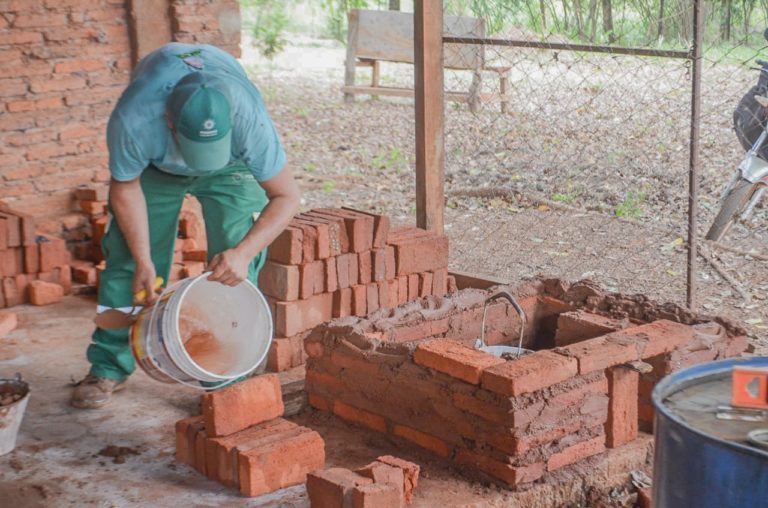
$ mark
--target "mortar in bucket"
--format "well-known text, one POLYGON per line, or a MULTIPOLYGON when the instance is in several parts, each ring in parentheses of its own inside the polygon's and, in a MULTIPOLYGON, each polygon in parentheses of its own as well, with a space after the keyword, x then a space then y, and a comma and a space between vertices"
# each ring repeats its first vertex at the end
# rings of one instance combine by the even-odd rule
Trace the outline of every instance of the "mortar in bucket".
POLYGON ((263 295, 250 281, 246 280, 234 287, 206 280, 211 273, 205 273, 197 277, 181 280, 165 288, 154 306, 142 309, 132 327, 130 334, 131 349, 138 365, 151 377, 164 383, 179 383, 199 389, 213 389, 227 384, 253 371, 264 361, 272 340, 272 321, 269 307, 263 295))
POLYGON ((28 384, 22 381, 20 373, 13 378, 9 379, 0 379, 0 456, 12 451, 15 447, 17 436, 29 398, 29 389, 28 384))

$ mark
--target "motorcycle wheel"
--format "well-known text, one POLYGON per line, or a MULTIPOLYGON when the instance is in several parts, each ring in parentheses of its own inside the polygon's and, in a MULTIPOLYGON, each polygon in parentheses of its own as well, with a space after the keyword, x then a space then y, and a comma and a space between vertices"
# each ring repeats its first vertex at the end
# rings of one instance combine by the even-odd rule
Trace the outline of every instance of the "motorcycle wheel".
POLYGON ((755 184, 744 179, 740 179, 723 199, 721 208, 705 237, 708 240, 717 242, 727 233, 730 228, 737 220, 739 215, 745 208, 752 196, 756 188, 755 184))

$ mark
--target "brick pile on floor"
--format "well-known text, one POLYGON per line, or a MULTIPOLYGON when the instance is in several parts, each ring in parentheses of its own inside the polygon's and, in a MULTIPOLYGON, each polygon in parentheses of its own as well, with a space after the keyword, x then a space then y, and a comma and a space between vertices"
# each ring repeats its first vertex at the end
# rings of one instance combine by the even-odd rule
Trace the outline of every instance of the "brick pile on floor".
POLYGON ((282 488, 306 482, 307 473, 324 468, 325 452, 324 441, 317 432, 281 418, 284 412, 279 379, 276 374, 265 374, 202 396, 202 415, 179 420, 176 424, 176 461, 189 465, 202 474, 227 486, 237 488, 244 496, 259 496, 282 488))
POLYGON ((70 262, 71 256, 63 239, 37 233, 34 220, 30 215, 16 211, 4 204, 0 203, 0 279, 3 284, 0 293, 0 307, 11 307, 24 303, 31 303, 37 305, 44 305, 56 302, 71 291, 72 284, 70 262))
POLYGON ((259 286, 270 302, 274 321, 275 335, 268 359, 268 368, 273 371, 281 371, 304 364, 303 340, 312 328, 331 319, 353 315, 364 316, 381 308, 392 308, 428 295, 442 296, 455 289, 455 281, 448 274, 448 237, 415 228, 406 228, 390 231, 389 217, 344 208, 340 209, 321 208, 297 215, 287 228, 270 246, 268 260, 260 275, 259 286))
POLYGON ((375 461, 354 471, 342 468, 331 468, 310 473, 307 478, 307 490, 312 508, 394 508, 403 507, 412 502, 415 489, 417 485, 420 469, 418 465, 393 456, 381 456, 375 461))
MULTIPOLYGON (((106 266, 100 246, 108 225, 108 187, 93 187, 80 187, 75 190, 75 197, 78 207, 88 218, 89 230, 75 242, 70 242, 69 246, 72 250, 76 259, 72 261, 73 281, 98 288, 99 276, 106 266)), ((201 215, 192 198, 186 197, 180 215, 173 260, 169 277, 169 283, 189 277, 194 277, 203 273, 207 262, 207 242, 204 224, 201 215)))

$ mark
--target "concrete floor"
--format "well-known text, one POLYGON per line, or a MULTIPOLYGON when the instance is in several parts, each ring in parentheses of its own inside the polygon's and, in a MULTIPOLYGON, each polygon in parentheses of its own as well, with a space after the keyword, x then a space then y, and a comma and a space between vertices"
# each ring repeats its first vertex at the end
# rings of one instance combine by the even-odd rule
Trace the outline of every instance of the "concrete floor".
MULTIPOLYGON (((191 469, 174 462, 174 421, 197 412, 199 393, 189 388, 159 383, 138 371, 110 406, 101 410, 83 411, 68 406, 69 382, 85 374, 88 367, 84 354, 89 342, 95 305, 91 298, 73 296, 56 305, 44 307, 21 306, 14 309, 19 315, 20 327, 0 342, 0 378, 20 372, 31 387, 31 397, 14 452, 0 457, 0 507, 105 506, 207 507, 220 506, 309 507, 304 486, 297 486, 257 498, 243 498, 236 492, 204 478, 191 469), (109 445, 129 447, 139 451, 120 464, 98 453, 109 445)), ((595 480, 607 486, 604 474, 621 483, 627 474, 615 475, 618 463, 626 472, 630 462, 640 464, 645 457, 649 439, 639 440, 637 448, 591 464, 577 474, 567 473, 560 485, 544 485, 519 494, 468 480, 445 464, 408 447, 400 447, 385 436, 351 427, 328 415, 309 410, 293 419, 318 431, 326 439, 327 466, 359 467, 384 454, 393 454, 419 463, 423 469, 413 507, 448 506, 488 507, 493 506, 556 506, 564 500, 580 498, 595 480)))

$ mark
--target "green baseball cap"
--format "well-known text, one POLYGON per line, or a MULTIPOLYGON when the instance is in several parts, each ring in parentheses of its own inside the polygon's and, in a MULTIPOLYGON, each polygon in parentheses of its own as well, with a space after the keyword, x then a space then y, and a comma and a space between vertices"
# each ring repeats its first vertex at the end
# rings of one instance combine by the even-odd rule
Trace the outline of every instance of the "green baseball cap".
POLYGON ((227 97, 204 72, 192 72, 177 83, 168 98, 167 109, 176 131, 180 151, 184 160, 189 167, 198 171, 211 171, 222 169, 230 162, 231 152, 232 121, 230 103, 227 97))

